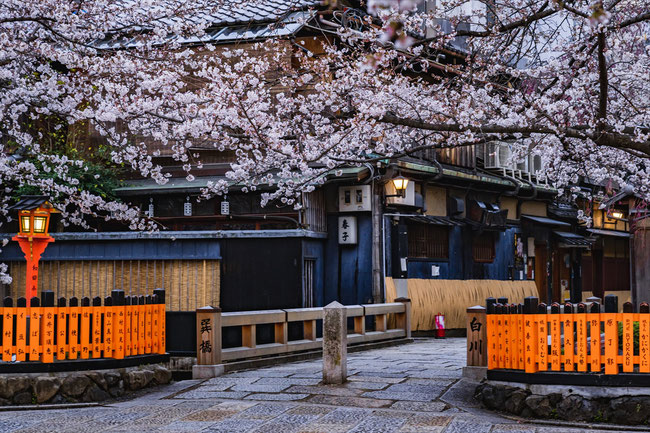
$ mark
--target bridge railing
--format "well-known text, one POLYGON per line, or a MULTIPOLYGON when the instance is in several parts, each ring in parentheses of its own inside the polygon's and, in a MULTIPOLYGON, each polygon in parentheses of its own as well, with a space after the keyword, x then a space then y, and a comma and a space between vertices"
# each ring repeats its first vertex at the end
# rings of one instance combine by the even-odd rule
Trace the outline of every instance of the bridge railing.
MULTIPOLYGON (((286 354, 294 352, 322 349, 322 338, 317 335, 317 322, 323 319, 323 307, 222 313, 219 308, 205 307, 197 310, 197 364, 202 365, 215 365, 227 361, 241 360, 266 356, 286 354), (239 328, 241 332, 241 346, 222 348, 222 328, 239 328), (259 325, 269 326, 273 328, 273 342, 260 344, 256 341, 257 329, 259 325), (290 340, 288 331, 291 323, 301 323, 302 333, 300 339, 290 340)), ((346 306, 347 318, 352 318, 353 327, 348 330, 347 340, 349 345, 403 338, 410 338, 410 300, 402 299, 393 303, 346 306), (372 330, 366 330, 367 322, 372 322, 372 330)))
POLYGON ((1 331, 0 346, 3 362, 23 361, 50 363, 57 361, 98 358, 109 358, 122 359, 129 356, 165 353, 165 290, 156 288, 153 296, 125 296, 122 290, 114 290, 110 296, 103 299, 99 297, 91 298, 59 298, 55 304, 53 291, 43 291, 40 299, 36 297, 31 298, 28 306, 26 298, 18 298, 15 303, 13 298, 5 298, 0 309, 0 327, 1 331))

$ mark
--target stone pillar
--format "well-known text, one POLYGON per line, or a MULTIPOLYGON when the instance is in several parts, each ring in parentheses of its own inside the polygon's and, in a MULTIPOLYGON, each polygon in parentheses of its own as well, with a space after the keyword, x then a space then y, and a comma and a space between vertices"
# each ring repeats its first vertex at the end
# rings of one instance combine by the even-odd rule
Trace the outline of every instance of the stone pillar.
POLYGON ((339 384, 344 383, 347 379, 347 312, 345 306, 335 301, 323 308, 323 380, 324 384, 339 384))
POLYGON ((481 306, 467 307, 467 366, 476 366, 487 367, 487 340, 486 309, 481 306))
POLYGON ((196 310, 197 338, 197 365, 193 365, 193 379, 202 379, 220 376, 225 371, 221 362, 221 351, 222 347, 221 334, 221 309, 217 307, 206 306, 196 310))

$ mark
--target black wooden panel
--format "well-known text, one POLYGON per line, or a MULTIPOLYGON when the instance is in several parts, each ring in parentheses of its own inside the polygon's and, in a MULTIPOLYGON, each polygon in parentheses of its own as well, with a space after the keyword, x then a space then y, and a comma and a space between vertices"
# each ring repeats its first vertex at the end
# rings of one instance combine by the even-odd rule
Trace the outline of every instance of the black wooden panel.
POLYGON ((196 356, 196 313, 191 311, 189 312, 182 312, 170 311, 166 313, 166 349, 169 354, 175 356, 196 356))
POLYGON ((298 308, 302 306, 302 269, 301 238, 280 239, 266 238, 260 239, 227 239, 223 241, 222 248, 221 306, 223 312, 276 309, 281 308, 298 308))

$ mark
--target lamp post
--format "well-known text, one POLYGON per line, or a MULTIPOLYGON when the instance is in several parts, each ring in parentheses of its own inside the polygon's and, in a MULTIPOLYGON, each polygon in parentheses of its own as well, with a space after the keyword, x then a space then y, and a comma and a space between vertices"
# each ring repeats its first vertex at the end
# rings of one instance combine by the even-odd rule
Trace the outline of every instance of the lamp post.
POLYGON ((37 296, 38 278, 38 264, 42 254, 49 243, 55 241, 48 233, 49 222, 51 213, 56 211, 48 201, 46 196, 22 196, 20 201, 9 209, 18 210, 19 224, 19 233, 11 239, 18 242, 25 256, 27 262, 26 283, 26 297, 28 301, 33 297, 37 296))

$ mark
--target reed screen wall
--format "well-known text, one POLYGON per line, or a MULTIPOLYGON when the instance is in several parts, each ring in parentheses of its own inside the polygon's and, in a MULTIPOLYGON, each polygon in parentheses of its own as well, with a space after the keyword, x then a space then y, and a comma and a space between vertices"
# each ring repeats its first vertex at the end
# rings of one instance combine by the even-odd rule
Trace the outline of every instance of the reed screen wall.
MULTIPOLYGON (((166 307, 167 311, 191 311, 207 305, 220 306, 220 260, 93 260, 91 261, 41 261, 39 268, 38 294, 47 289, 53 291, 56 297, 105 297, 110 295, 112 290, 123 290, 127 296, 135 296, 146 295, 151 288, 165 288, 167 298, 166 307)), ((13 282, 6 286, 4 296, 16 298, 25 294, 26 263, 22 261, 8 263, 13 282)))

